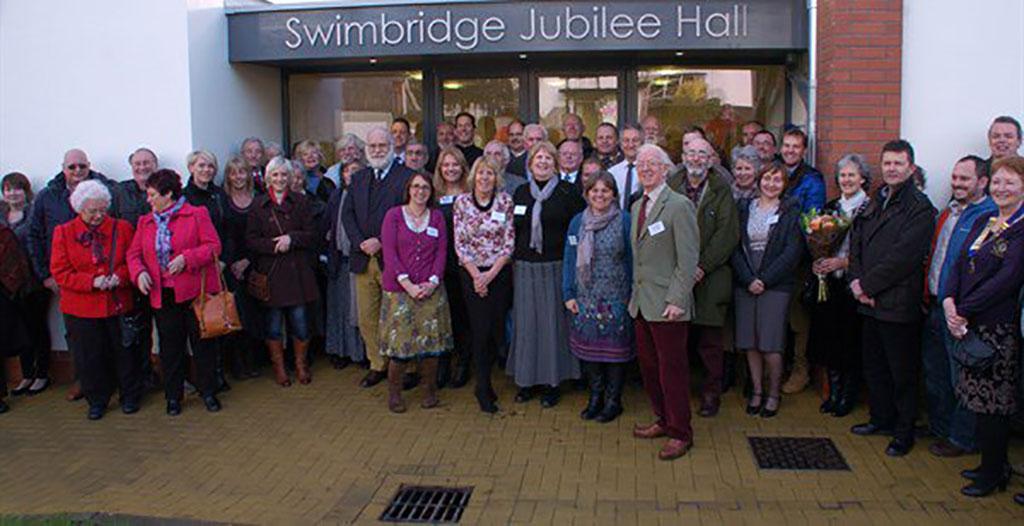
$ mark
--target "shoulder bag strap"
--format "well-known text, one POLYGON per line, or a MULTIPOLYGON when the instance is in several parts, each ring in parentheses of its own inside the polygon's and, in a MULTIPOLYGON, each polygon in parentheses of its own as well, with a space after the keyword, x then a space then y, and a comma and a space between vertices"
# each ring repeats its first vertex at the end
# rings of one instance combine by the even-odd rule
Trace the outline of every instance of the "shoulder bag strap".
MULTIPOLYGON (((113 275, 114 271, 116 251, 117 229, 117 225, 116 220, 111 219, 113 223, 112 227, 111 244, 109 258, 109 274, 113 275)), ((110 292, 116 310, 118 314, 122 314, 123 306, 116 293, 116 289, 111 289, 110 292)))

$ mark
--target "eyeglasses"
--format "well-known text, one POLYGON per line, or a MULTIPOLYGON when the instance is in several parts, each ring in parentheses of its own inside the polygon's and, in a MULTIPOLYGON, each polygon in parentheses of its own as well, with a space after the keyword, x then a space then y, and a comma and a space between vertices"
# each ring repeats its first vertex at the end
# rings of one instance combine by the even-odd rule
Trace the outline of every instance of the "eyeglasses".
POLYGON ((86 164, 70 164, 66 167, 71 170, 84 170, 88 169, 89 166, 86 164))
POLYGON ((411 185, 411 190, 416 190, 427 191, 429 192, 431 188, 427 185, 417 184, 411 185))

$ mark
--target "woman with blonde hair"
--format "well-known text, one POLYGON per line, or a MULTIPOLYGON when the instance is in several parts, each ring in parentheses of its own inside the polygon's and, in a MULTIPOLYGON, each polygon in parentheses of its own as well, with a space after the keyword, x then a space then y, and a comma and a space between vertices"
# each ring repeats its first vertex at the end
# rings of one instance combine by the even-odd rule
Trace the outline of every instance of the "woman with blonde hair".
POLYGON ((232 358, 231 371, 235 379, 257 377, 259 373, 254 364, 254 354, 260 349, 263 336, 263 313, 259 303, 247 292, 246 281, 252 262, 250 254, 245 244, 245 233, 249 213, 253 210, 256 194, 252 168, 242 157, 234 157, 225 164, 223 177, 226 199, 222 261, 226 266, 225 278, 227 286, 234 294, 242 324, 243 330, 233 334, 228 338, 226 349, 232 358))
MULTIPOLYGON (((448 354, 442 357, 439 367, 438 383, 442 388, 450 382, 452 388, 461 388, 468 382, 470 370, 469 333, 469 322, 458 269, 459 269, 454 243, 454 236, 449 236, 446 250, 447 259, 444 283, 448 298, 453 330, 455 367, 453 372, 450 363, 452 355, 448 354)), ((437 192, 437 201, 449 233, 453 231, 453 206, 457 197, 469 191, 468 179, 469 167, 461 150, 453 145, 442 149, 438 155, 433 177, 433 185, 437 192)))

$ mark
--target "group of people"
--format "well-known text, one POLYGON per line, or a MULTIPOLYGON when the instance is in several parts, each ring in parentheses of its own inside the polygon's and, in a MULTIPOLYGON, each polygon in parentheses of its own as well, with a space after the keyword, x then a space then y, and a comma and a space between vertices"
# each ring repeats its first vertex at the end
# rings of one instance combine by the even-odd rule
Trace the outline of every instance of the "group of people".
POLYGON ((891 434, 887 455, 905 456, 915 444, 919 377, 923 368, 933 455, 982 454, 980 468, 966 471, 965 495, 984 495, 1006 485, 1010 421, 1020 393, 1020 294, 1024 279, 1024 169, 1020 124, 1012 117, 997 117, 989 129, 990 158, 966 155, 951 169, 952 200, 939 214, 921 190, 925 182, 908 141, 890 140, 880 152, 881 182, 874 181, 865 156, 844 155, 833 170, 837 198, 826 200, 826 176, 806 162, 807 135, 794 127, 777 136, 756 120, 740 126, 740 143, 726 155, 699 126, 687 129, 678 165, 661 146, 658 119, 648 116, 641 125, 601 123, 592 142, 579 116, 567 114, 556 146, 544 126, 513 121, 498 139, 476 146, 474 115, 462 113, 438 126, 433 149, 418 141, 404 118, 337 141, 329 168, 318 143, 307 140, 294 145, 292 159, 269 153, 260 139, 245 139, 217 185, 218 159, 204 150, 189 154, 187 183, 143 147, 129 157, 133 178, 116 183, 92 169, 84 151, 67 151, 61 172, 35 197, 27 177, 16 172, 4 177, 0 241, 12 257, 1 271, 5 330, 20 351, 23 379, 13 394, 37 394, 48 387, 45 312, 51 297, 58 296, 78 382, 91 419, 102 418, 115 392, 124 413, 136 413, 147 384, 158 372, 170 416, 181 413, 184 389, 194 386, 208 411, 220 410, 225 370, 240 378, 258 375, 260 357, 266 357, 280 386, 311 383, 310 358, 322 351, 337 369, 359 362, 369 369, 359 384, 366 389, 386 381, 390 411, 407 411, 402 392, 423 383, 422 409, 438 406, 438 388, 464 386, 473 378, 480 411, 499 411, 491 368, 500 363, 517 387, 517 404, 537 397, 544 408, 558 404, 563 382, 582 379, 590 392, 581 418, 610 423, 623 412, 622 393, 634 358, 656 419, 633 430, 638 439, 667 438, 658 457, 676 459, 692 448, 689 353, 697 353, 704 370, 697 410, 702 417, 714 417, 739 368, 747 372, 747 413, 771 419, 780 411, 783 394, 804 390, 813 364, 825 368, 828 386, 821 412, 846 417, 867 387, 871 419, 850 429, 855 435, 891 434), (244 330, 222 338, 202 338, 191 303, 203 293, 233 292, 244 330), (812 258, 805 239, 808 218, 827 213, 852 226, 832 253, 812 258))

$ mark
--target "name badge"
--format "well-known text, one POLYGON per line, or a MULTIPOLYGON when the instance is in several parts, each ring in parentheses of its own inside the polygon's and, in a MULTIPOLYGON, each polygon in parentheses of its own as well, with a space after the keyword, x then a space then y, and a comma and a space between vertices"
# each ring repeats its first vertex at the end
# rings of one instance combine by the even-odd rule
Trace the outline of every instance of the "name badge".
POLYGON ((503 222, 507 219, 505 213, 496 211, 492 211, 490 216, 491 220, 498 222, 503 222))
POLYGON ((659 221, 655 223, 648 226, 649 235, 654 236, 659 234, 665 231, 665 227, 662 221, 659 221))
POLYGON ((441 205, 445 205, 452 204, 454 201, 456 196, 451 195, 448 195, 440 197, 439 202, 441 205))
POLYGON ((430 237, 436 238, 439 236, 439 232, 436 228, 428 226, 426 230, 426 234, 430 237))
POLYGON ((573 235, 569 235, 568 237, 568 241, 571 246, 576 246, 578 245, 578 241, 577 236, 573 235))
POLYGON ((516 205, 513 210, 514 215, 520 216, 525 215, 527 207, 526 205, 516 205))
POLYGON ((770 226, 776 224, 779 220, 779 216, 780 215, 776 214, 771 216, 767 219, 766 224, 770 226))

